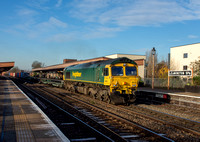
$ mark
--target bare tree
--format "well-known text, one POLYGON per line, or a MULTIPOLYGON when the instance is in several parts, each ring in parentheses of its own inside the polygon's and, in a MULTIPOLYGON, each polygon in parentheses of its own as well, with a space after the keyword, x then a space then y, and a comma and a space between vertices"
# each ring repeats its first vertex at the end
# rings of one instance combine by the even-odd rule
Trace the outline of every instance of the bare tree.
POLYGON ((193 68, 194 75, 200 75, 200 56, 198 57, 199 59, 194 61, 195 62, 191 62, 190 66, 192 67, 190 68, 193 68))
POLYGON ((44 67, 44 63, 38 61, 34 61, 32 64, 32 69, 44 67))
POLYGON ((16 65, 15 67, 14 67, 7 72, 11 73, 17 73, 21 71, 16 65))
MULTIPOLYGON (((151 78, 152 76, 153 63, 152 52, 153 51, 147 51, 146 54, 146 61, 147 67, 146 68, 147 74, 147 78, 151 78)), ((154 56, 154 62, 155 70, 156 72, 156 68, 157 66, 156 67, 157 63, 157 52, 154 56)), ((156 73, 155 71, 155 75, 156 77, 156 73)))

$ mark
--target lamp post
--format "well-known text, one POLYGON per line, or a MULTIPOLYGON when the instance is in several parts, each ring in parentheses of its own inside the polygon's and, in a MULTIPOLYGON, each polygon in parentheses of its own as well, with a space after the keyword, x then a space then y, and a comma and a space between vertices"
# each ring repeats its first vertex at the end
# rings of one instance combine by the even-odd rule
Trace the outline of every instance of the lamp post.
POLYGON ((156 52, 155 47, 153 47, 152 52, 152 66, 153 64, 152 69, 152 89, 154 89, 154 71, 155 73, 154 68, 154 64, 155 60, 154 57, 156 52))

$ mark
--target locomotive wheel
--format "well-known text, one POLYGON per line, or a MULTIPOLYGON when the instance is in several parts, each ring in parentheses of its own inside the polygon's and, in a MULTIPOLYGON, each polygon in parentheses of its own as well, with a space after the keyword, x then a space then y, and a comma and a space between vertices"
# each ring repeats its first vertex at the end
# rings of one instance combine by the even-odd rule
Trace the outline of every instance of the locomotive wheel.
POLYGON ((108 93, 104 95, 104 97, 103 101, 108 103, 109 105, 111 102, 110 98, 108 94, 108 93))
POLYGON ((109 105, 111 102, 111 100, 109 96, 108 96, 106 100, 106 101, 109 105))
POLYGON ((88 94, 92 99, 93 97, 93 96, 91 92, 88 92, 88 94))
POLYGON ((96 94, 94 94, 91 92, 88 93, 88 94, 91 98, 96 99, 97 99, 97 98, 96 94))
POLYGON ((103 100, 102 95, 100 92, 100 90, 96 95, 96 99, 100 100, 101 102, 103 100))
POLYGON ((75 93, 75 91, 74 87, 70 87, 70 90, 69 88, 70 92, 75 93))

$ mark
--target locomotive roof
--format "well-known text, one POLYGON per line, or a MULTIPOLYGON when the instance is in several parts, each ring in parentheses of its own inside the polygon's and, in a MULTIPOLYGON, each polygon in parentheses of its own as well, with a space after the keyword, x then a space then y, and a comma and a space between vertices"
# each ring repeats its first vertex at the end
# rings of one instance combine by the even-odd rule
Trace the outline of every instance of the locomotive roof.
POLYGON ((70 66, 65 68, 68 69, 74 69, 89 68, 96 68, 97 66, 101 66, 110 65, 108 64, 113 65, 119 63, 131 63, 137 65, 136 62, 135 62, 132 60, 128 58, 125 57, 113 59, 108 60, 98 61, 92 62, 81 64, 70 66))

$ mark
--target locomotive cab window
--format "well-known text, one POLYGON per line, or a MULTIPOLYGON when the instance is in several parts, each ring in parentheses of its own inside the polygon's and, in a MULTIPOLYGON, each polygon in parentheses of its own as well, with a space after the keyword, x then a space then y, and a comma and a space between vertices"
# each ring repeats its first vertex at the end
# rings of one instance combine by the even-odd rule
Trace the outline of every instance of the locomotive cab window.
POLYGON ((112 69, 112 76, 123 76, 123 67, 119 66, 113 66, 112 69))
POLYGON ((103 74, 104 76, 108 76, 109 75, 108 68, 104 68, 103 70, 103 74))
POLYGON ((137 71, 136 67, 128 67, 127 65, 126 70, 126 75, 129 76, 136 76, 137 75, 137 71))

